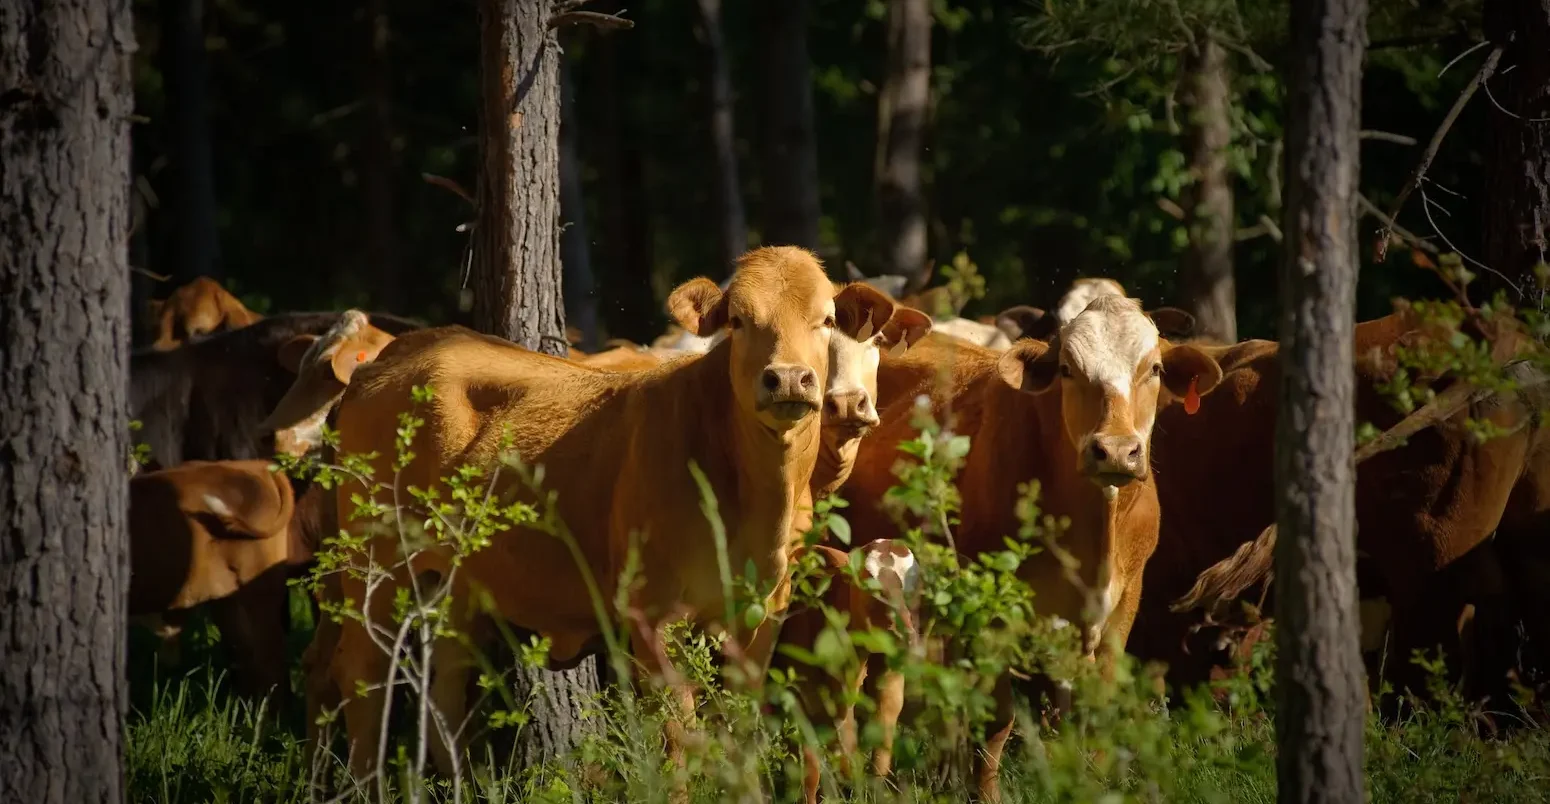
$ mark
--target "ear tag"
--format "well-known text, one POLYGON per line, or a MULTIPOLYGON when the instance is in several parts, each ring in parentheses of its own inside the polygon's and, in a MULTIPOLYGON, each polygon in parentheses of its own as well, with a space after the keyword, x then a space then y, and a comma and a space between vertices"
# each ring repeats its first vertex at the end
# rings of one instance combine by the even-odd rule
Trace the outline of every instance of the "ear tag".
POLYGON ((898 343, 891 347, 887 354, 891 357, 895 358, 902 357, 905 353, 908 347, 907 340, 901 337, 898 343))
POLYGON ((367 355, 367 350, 361 350, 356 356, 356 360, 358 363, 366 361, 367 355))
POLYGON ((1199 411, 1200 405, 1200 396, 1197 388, 1198 376, 1191 379, 1187 392, 1184 399, 1184 408, 1187 415, 1194 415, 1199 411))
POLYGON ((872 318, 873 314, 871 310, 868 310, 866 318, 856 337, 857 342, 863 342, 870 338, 874 333, 872 318))

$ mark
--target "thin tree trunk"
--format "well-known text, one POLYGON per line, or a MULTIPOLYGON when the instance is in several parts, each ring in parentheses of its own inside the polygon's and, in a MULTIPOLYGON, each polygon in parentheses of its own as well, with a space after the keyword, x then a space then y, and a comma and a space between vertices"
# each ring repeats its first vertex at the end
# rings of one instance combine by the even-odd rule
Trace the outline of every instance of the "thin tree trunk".
POLYGON ((1280 272, 1282 367, 1276 457, 1278 543, 1276 561, 1278 800, 1283 804, 1323 802, 1358 804, 1364 800, 1363 772, 1364 674, 1359 645, 1355 567, 1354 434, 1355 376, 1352 362, 1357 259, 1356 218, 1362 62, 1366 37, 1366 0, 1308 0, 1292 4, 1286 147, 1287 190, 1282 223, 1287 247, 1280 272))
POLYGON ((715 188, 714 192, 720 241, 720 258, 723 269, 729 273, 737 259, 747 248, 747 223, 741 194, 735 136, 734 100, 722 23, 721 0, 697 0, 706 47, 704 57, 714 158, 715 188))
POLYGON ((1487 0, 1484 9, 1487 34, 1494 43, 1507 46, 1490 86, 1492 95, 1501 105, 1488 108, 1484 237, 1484 263, 1502 272, 1525 293, 1530 306, 1544 306, 1544 290, 1537 288, 1534 267, 1550 258, 1550 6, 1540 0, 1487 0))
POLYGON ((582 347, 589 350, 597 348, 601 341, 599 328, 597 293, 591 263, 591 254, 581 175, 582 165, 577 142, 579 129, 575 113, 575 92, 569 61, 562 58, 560 67, 561 85, 561 111, 559 172, 561 213, 565 222, 560 245, 566 316, 583 335, 582 347))
POLYGON ((384 0, 367 0, 363 21, 363 86, 367 107, 366 124, 361 143, 361 187, 366 208, 366 235, 362 244, 365 259, 364 273, 357 279, 376 294, 375 303, 385 310, 403 312, 409 296, 400 258, 401 249, 397 216, 397 161, 393 147, 396 131, 392 105, 391 63, 388 51, 391 30, 384 0))
POLYGON ((163 189, 162 226, 167 233, 171 260, 163 267, 181 284, 201 275, 222 278, 216 222, 216 199, 208 105, 209 69, 205 41, 203 0, 161 0, 161 70, 165 81, 168 141, 167 183, 163 189))
MULTIPOLYGON (((559 247, 560 188, 559 139, 561 121, 559 69, 561 54, 553 32, 547 28, 551 4, 545 0, 481 0, 481 91, 479 207, 471 284, 475 292, 473 318, 475 328, 537 351, 560 356, 566 355, 559 247)), ((530 705, 531 722, 520 734, 518 752, 528 766, 562 757, 577 745, 589 724, 578 712, 582 701, 599 690, 596 659, 588 659, 570 671, 552 672, 516 665, 513 674, 517 700, 528 700, 530 689, 543 686, 530 705)))
POLYGON ((126 389, 128 352, 130 121, 133 108, 131 69, 134 34, 129 0, 57 0, 7 5, 0 15, 0 600, 0 800, 33 804, 115 803, 123 800, 123 722, 128 710, 125 668, 128 571, 126 546, 128 429, 126 389))
POLYGON ((819 243, 820 198, 813 103, 807 37, 808 0, 757 0, 754 13, 758 51, 760 94, 761 165, 763 242, 768 245, 796 245, 817 250, 819 243))
POLYGON ((1231 99, 1226 50, 1210 33, 1203 33, 1184 64, 1184 106, 1186 113, 1186 135, 1194 179, 1184 203, 1189 217, 1189 244, 1181 265, 1180 279, 1184 307, 1195 316, 1199 333, 1229 343, 1237 342, 1234 268, 1233 264, 1234 230, 1233 196, 1228 161, 1231 133, 1231 99))
POLYGON ((887 19, 887 67, 878 105, 878 139, 874 171, 879 220, 883 273, 915 277, 925 269, 927 258, 927 227, 925 201, 922 191, 921 158, 930 94, 932 9, 930 0, 890 0, 887 19))

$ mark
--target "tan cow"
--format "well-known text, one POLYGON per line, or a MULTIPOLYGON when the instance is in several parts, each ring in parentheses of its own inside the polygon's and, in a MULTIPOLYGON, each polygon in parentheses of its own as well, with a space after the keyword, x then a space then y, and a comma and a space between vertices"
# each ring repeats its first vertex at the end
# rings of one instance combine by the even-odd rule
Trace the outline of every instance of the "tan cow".
POLYGON ((306 536, 291 483, 283 474, 271 472, 267 460, 211 462, 191 461, 174 468, 137 475, 130 480, 130 539, 131 573, 129 608, 131 617, 159 615, 176 629, 188 611, 207 604, 235 661, 238 686, 249 694, 266 694, 278 686, 287 692, 285 654, 287 579, 294 567, 310 562, 315 546, 306 536))
MULTIPOLYGON (((413 462, 402 472, 401 483, 431 488, 459 465, 493 461, 507 433, 522 459, 546 467, 545 482, 606 601, 614 601, 614 586, 631 550, 639 545, 643 580, 630 597, 630 612, 645 621, 632 645, 646 672, 660 671, 657 628, 683 615, 710 622, 725 610, 716 549, 688 464, 697 463, 709 480, 727 529, 731 567, 751 562, 761 579, 784 578, 789 536, 798 511, 809 505, 808 487, 818 449, 819 418, 830 336, 841 309, 857 322, 892 303, 867 286, 849 286, 837 295, 814 255, 801 248, 762 248, 745 254, 726 293, 704 278, 684 283, 669 297, 669 310, 684 329, 706 338, 726 328, 730 335, 708 354, 633 373, 606 372, 532 352, 457 327, 403 335, 355 374, 339 410, 340 447, 345 454, 379 453, 378 477, 389 477, 399 412, 409 409, 411 386, 432 386, 436 396, 418 412, 425 421, 413 462)), ((487 590, 499 616, 552 638, 551 658, 558 664, 572 660, 601 633, 587 586, 566 545, 546 534, 519 529, 499 534, 492 545, 467 559, 455 579, 455 594, 465 595, 474 585, 487 590)), ((387 660, 359 623, 345 622, 331 662, 334 681, 343 692, 385 678, 387 660)), ((365 773, 373 764, 382 699, 379 692, 345 701, 344 714, 356 773, 365 773)), ((442 712, 462 712, 467 665, 450 644, 437 649, 435 697, 442 712)), ((445 553, 432 549, 417 556, 414 573, 450 571, 445 553)), ((369 543, 377 564, 394 567, 393 539, 369 543)), ((341 577, 341 595, 362 602, 366 593, 358 579, 341 577)), ((393 591, 386 588, 374 611, 387 611, 393 591)), ((353 523, 351 529, 364 533, 371 523, 353 523)), ((502 495, 520 491, 514 478, 502 495)))
POLYGON ((238 329, 259 321, 263 317, 250 311, 217 281, 201 276, 178 288, 166 300, 151 300, 150 307, 156 335, 151 347, 163 351, 173 349, 185 342, 213 333, 238 329))
MULTIPOLYGON (((894 530, 878 504, 895 481, 891 468, 898 458, 897 444, 914 436, 910 420, 915 397, 925 394, 934 399, 938 420, 951 413, 955 431, 971 437, 971 448, 957 482, 963 505, 955 543, 966 556, 1001 548, 1004 536, 1017 533, 1018 483, 1037 479, 1042 487, 1041 510, 1071 522, 1059 543, 1078 563, 1079 588, 1068 580, 1059 560, 1046 551, 1025 563, 1020 574, 1037 593, 1041 613, 1081 626, 1084 650, 1109 662, 1125 643, 1139 603, 1143 568, 1155 547, 1159 523, 1157 492, 1149 470, 1149 443, 1158 405, 1210 392, 1222 375, 1215 361, 1199 348, 1166 342, 1135 300, 1109 294, 1095 299, 1047 344, 1028 339, 1002 354, 929 337, 902 359, 884 361, 878 374, 883 424, 863 443, 854 473, 842 492, 852 503, 853 531, 872 535, 894 530), (945 371, 947 387, 936 386, 945 371)), ((986 798, 997 798, 999 758, 1012 725, 1009 678, 997 683, 999 717, 979 768, 979 786, 986 798)))

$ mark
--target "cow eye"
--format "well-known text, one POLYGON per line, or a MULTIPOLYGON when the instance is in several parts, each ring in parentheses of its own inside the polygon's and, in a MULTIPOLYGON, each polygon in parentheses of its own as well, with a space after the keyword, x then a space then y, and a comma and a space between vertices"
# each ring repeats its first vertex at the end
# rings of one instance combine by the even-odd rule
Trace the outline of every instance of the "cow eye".
POLYGON ((836 321, 834 316, 827 316, 823 322, 823 327, 833 329, 836 325, 836 321))
POLYGON ((1062 377, 1070 378, 1072 375, 1071 369, 1068 363, 1061 363, 1059 366, 1059 370, 1062 377))
POLYGON ((730 318, 730 327, 734 330, 742 328, 743 324, 743 321, 740 316, 735 315, 730 318))
POLYGON ((1154 363, 1151 368, 1151 373, 1153 377, 1160 377, 1162 374, 1163 368, 1161 363, 1154 363))

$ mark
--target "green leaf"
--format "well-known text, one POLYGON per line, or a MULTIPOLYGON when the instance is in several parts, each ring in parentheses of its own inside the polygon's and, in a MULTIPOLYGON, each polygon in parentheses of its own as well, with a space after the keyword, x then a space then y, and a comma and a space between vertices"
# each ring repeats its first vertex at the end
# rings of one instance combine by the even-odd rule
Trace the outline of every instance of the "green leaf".
POLYGON ((828 523, 828 528, 831 534, 843 544, 847 545, 851 545, 852 532, 849 524, 843 517, 836 514, 832 514, 828 523))

